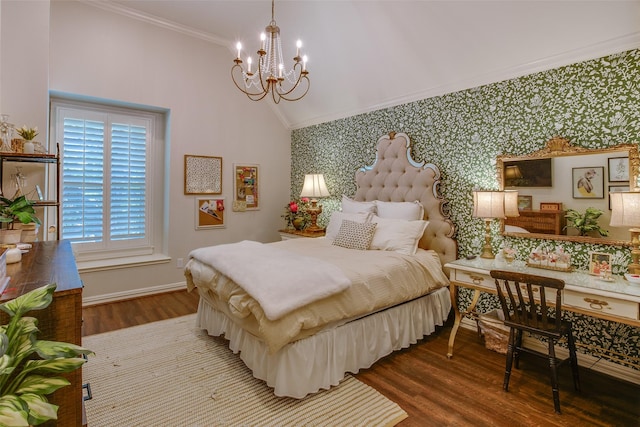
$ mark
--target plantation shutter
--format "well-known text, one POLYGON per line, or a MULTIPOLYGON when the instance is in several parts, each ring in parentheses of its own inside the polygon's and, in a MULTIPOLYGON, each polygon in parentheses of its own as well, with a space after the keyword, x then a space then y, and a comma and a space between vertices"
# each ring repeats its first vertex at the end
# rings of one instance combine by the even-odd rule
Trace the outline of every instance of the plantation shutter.
POLYGON ((62 238, 73 242, 96 243, 107 241, 120 241, 145 238, 147 233, 146 207, 147 203, 147 150, 148 126, 142 120, 114 114, 66 110, 62 120, 64 137, 62 145, 62 238))
POLYGON ((63 161, 62 203, 62 238, 73 241, 98 242, 103 240, 104 180, 104 156, 105 126, 104 122, 64 117, 64 140, 62 145, 63 161))
POLYGON ((140 126, 136 126, 115 122, 112 126, 111 175, 111 208, 110 229, 111 239, 129 239, 145 236, 146 184, 146 129, 140 126))

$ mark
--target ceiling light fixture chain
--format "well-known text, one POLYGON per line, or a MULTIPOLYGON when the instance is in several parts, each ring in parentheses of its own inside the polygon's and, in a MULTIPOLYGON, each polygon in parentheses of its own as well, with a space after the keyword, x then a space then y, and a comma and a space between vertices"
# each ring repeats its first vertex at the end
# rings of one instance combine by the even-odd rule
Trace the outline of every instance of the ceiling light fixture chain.
POLYGON ((275 0, 272 0, 272 19, 261 35, 260 49, 257 51, 258 57, 256 73, 252 69, 252 58, 248 55, 246 70, 243 66, 243 60, 241 59, 242 47, 241 43, 237 42, 237 56, 234 60, 235 65, 231 69, 232 79, 237 88, 247 95, 252 101, 258 101, 264 98, 270 93, 273 100, 277 105, 281 100, 290 101, 297 101, 306 95, 310 87, 309 72, 306 67, 307 61, 307 55, 301 56, 300 51, 302 44, 300 40, 297 41, 296 55, 293 59, 295 65, 289 70, 285 70, 280 35, 280 29, 275 22, 275 0))

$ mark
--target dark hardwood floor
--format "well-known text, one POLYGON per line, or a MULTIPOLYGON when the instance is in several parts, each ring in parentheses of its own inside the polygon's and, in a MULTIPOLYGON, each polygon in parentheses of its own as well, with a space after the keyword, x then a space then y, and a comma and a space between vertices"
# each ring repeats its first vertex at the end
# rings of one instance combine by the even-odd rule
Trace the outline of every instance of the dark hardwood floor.
MULTIPOLYGON (((547 368, 542 360, 528 355, 522 355, 520 369, 512 372, 509 392, 503 392, 504 355, 487 350, 475 332, 463 329, 458 333, 453 359, 446 358, 450 325, 446 325, 408 349, 396 352, 357 374, 356 378, 371 386, 399 405, 410 415, 399 427, 451 426, 640 426, 640 386, 615 379, 588 369, 580 369, 582 392, 573 391, 569 365, 560 367, 560 393, 562 416, 554 413, 547 368)), ((83 308, 83 336, 95 334, 196 312, 198 295, 180 291, 83 308)))

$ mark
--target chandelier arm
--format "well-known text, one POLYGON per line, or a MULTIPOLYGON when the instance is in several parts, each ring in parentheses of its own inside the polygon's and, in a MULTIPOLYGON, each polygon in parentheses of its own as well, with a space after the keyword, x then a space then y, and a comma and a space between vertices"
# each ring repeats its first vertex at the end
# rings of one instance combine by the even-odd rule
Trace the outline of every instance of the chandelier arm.
POLYGON ((238 63, 232 67, 231 74, 232 80, 237 88, 250 98, 250 99, 254 101, 258 101, 262 99, 266 96, 268 92, 263 90, 262 92, 258 92, 254 93, 244 89, 238 84, 234 75, 234 71, 236 68, 240 70, 241 73, 243 73, 242 67, 238 63))
POLYGON ((288 101, 295 101, 299 100, 305 96, 309 90, 310 86, 310 82, 309 78, 305 75, 301 77, 301 78, 293 89, 283 93, 279 93, 280 97, 285 100, 288 101), (306 81, 306 90, 299 96, 295 98, 289 98, 285 95, 289 95, 295 89, 299 86, 302 78, 306 81))
MULTIPOLYGON (((305 71, 300 71, 297 79, 293 85, 290 89, 285 91, 277 90, 280 97, 288 101, 295 101, 300 99, 305 96, 308 91, 310 87, 310 81, 308 77, 308 73, 305 69, 305 71), (295 98, 288 98, 287 95, 291 94, 299 88, 302 78, 306 81, 307 85, 306 90, 299 97, 295 98)), ((293 68, 294 73, 297 68, 302 69, 301 63, 296 63, 293 68)), ((280 88, 282 87, 280 84, 280 88)))

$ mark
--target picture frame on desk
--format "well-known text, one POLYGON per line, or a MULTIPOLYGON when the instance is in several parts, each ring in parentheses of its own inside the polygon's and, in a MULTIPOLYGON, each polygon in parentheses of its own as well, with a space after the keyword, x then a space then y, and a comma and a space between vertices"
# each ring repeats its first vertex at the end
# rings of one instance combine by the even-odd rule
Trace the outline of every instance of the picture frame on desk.
POLYGON ((589 274, 599 276, 604 275, 602 274, 611 271, 611 254, 598 252, 591 252, 589 258, 589 274))

